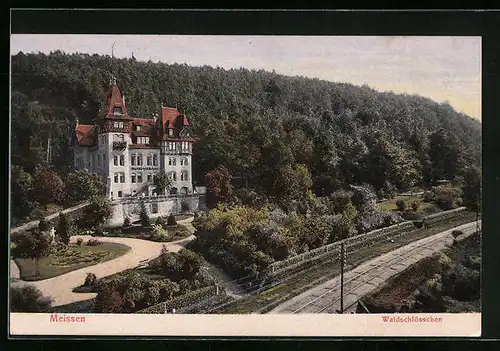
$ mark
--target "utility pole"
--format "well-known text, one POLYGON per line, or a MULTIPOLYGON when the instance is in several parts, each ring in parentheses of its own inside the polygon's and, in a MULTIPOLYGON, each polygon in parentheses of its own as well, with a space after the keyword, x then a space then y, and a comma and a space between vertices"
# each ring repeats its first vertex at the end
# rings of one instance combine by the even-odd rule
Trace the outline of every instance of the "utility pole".
POLYGON ((112 58, 114 58, 114 48, 115 42, 113 42, 112 47, 112 58))
POLYGON ((345 245, 343 241, 341 244, 340 258, 341 264, 341 282, 340 289, 341 287, 340 296, 340 313, 343 314, 344 310, 343 300, 344 280, 344 271, 346 255, 345 250, 345 245))

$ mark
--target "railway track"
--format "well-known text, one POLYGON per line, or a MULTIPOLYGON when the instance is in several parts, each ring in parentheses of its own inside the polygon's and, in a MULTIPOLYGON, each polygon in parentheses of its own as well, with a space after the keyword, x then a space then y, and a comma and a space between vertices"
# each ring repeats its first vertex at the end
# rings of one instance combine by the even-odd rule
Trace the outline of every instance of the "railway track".
MULTIPOLYGON (((404 268, 416 262, 430 252, 435 252, 437 248, 444 246, 450 238, 448 231, 437 236, 423 239, 418 242, 408 245, 410 247, 403 251, 398 249, 388 254, 388 257, 373 265, 364 265, 347 273, 347 278, 344 282, 344 311, 349 311, 355 306, 360 297, 364 295, 368 290, 373 290, 379 284, 386 280, 389 277, 398 273, 392 268, 401 264, 404 268), (392 273, 387 272, 392 269, 392 273)), ((329 286, 322 289, 328 289, 314 296, 304 303, 292 305, 282 311, 273 313, 337 313, 340 308, 340 284, 338 280, 333 279, 333 287, 329 286)), ((463 237, 470 235, 473 231, 475 223, 462 226, 467 228, 467 233, 463 237)))

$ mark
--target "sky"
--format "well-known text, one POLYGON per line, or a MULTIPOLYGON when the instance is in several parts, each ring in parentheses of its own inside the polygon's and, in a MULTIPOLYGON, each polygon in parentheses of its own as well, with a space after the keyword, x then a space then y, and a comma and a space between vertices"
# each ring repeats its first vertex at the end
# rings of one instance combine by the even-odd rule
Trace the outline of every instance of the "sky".
POLYGON ((438 102, 448 101, 454 109, 481 120, 481 37, 404 37, 384 36, 374 37, 352 36, 348 37, 328 36, 200 36, 178 35, 39 35, 11 35, 11 54, 35 52, 49 53, 58 49, 67 53, 82 53, 108 55, 121 58, 134 56, 137 60, 170 63, 184 63, 194 66, 208 65, 212 67, 262 69, 286 75, 297 75, 337 82, 346 82, 358 85, 365 84, 376 90, 422 95, 438 102))

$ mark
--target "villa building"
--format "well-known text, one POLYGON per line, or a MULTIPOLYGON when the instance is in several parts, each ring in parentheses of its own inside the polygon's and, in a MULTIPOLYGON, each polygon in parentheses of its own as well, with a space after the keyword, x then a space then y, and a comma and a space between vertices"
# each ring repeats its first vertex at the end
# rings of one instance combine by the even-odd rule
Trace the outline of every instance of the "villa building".
POLYGON ((193 137, 193 133, 187 116, 180 113, 176 108, 161 106, 161 111, 155 119, 136 118, 129 115, 122 92, 114 79, 111 84, 107 99, 106 109, 103 114, 96 117, 91 125, 84 125, 77 122, 72 140, 72 144, 74 151, 74 165, 76 169, 86 169, 101 176, 106 186, 106 192, 111 200, 123 198, 156 196, 154 181, 156 176, 161 172, 165 172, 173 182, 169 194, 189 195, 194 193, 192 171, 192 145, 197 139, 193 137))

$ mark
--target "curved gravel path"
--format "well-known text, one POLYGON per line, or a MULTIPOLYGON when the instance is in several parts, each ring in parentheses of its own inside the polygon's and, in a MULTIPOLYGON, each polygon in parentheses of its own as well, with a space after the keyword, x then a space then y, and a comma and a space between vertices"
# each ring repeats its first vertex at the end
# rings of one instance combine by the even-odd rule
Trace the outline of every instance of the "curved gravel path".
MULTIPOLYGON (((87 273, 93 273, 99 278, 111 275, 143 264, 150 260, 159 256, 163 245, 167 245, 169 251, 173 252, 177 252, 188 242, 195 238, 192 234, 189 238, 167 243, 155 242, 145 240, 128 238, 108 237, 97 237, 100 241, 120 244, 125 245, 131 248, 126 254, 112 260, 83 268, 55 277, 39 281, 29 282, 14 279, 17 272, 15 267, 11 267, 11 271, 14 275, 11 280, 11 286, 28 285, 36 286, 46 296, 51 296, 53 300, 52 306, 58 306, 94 298, 96 293, 73 293, 72 289, 83 284, 87 273)), ((76 242, 77 238, 82 238, 84 243, 93 237, 86 235, 71 236, 71 242, 76 242)), ((15 264, 11 259, 11 265, 15 264)))

